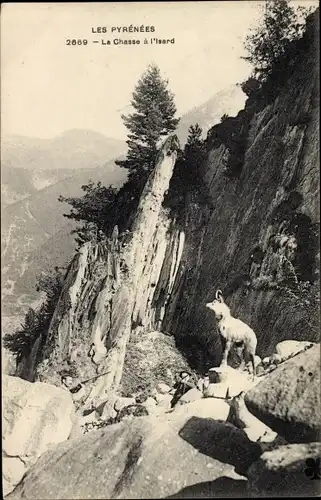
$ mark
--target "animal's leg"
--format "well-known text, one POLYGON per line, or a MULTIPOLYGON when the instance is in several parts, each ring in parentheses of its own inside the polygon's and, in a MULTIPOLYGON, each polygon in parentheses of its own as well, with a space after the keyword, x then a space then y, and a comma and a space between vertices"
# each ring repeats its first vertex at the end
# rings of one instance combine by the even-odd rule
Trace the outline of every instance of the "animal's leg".
POLYGON ((254 378, 256 374, 255 357, 255 356, 252 352, 250 355, 250 358, 252 366, 252 378, 254 381, 254 378))
POLYGON ((236 345, 235 349, 236 353, 239 358, 241 362, 239 366, 239 370, 242 371, 245 369, 245 348, 243 344, 239 345, 236 345))
POLYGON ((227 360, 229 352, 231 348, 232 343, 231 341, 227 341, 225 347, 223 355, 223 360, 222 358, 221 366, 227 366, 227 360))
POLYGON ((240 370, 238 371, 244 371, 246 367, 245 365, 245 361, 243 357, 241 361, 241 362, 238 369, 240 370))

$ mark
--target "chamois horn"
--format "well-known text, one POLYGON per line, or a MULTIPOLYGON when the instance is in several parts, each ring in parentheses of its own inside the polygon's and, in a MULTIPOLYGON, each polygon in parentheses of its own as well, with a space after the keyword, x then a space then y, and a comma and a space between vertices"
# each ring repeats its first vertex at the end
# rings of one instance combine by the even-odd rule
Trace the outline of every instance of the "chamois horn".
POLYGON ((215 295, 215 299, 221 301, 223 301, 223 295, 221 290, 220 289, 216 291, 215 295))

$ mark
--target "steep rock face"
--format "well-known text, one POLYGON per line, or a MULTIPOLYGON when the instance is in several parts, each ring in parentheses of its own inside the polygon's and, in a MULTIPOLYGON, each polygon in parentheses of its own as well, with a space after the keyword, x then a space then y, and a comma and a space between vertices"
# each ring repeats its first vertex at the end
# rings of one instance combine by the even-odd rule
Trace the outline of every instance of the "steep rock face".
MULTIPOLYGON (((127 341, 132 328, 142 323, 140 318, 146 316, 146 305, 152 297, 150 284, 157 280, 162 267, 167 245, 165 235, 168 228, 168 221, 163 216, 162 204, 172 173, 176 159, 177 141, 175 135, 166 139, 159 152, 154 172, 148 180, 143 192, 134 221, 130 238, 119 240, 117 225, 110 240, 103 244, 95 245, 88 243, 83 246, 72 262, 66 277, 63 289, 42 348, 38 350, 35 378, 60 386, 62 374, 68 373, 76 383, 82 380, 100 375, 100 377, 86 385, 86 399, 90 402, 101 400, 118 388, 122 374, 127 341), (159 248, 163 243, 163 251, 159 248)), ((174 232, 174 239, 167 241, 171 248, 181 244, 174 232)), ((170 283, 174 280, 175 270, 173 268, 170 283)))
MULTIPOLYGON (((214 297, 215 290, 221 288, 232 313, 252 326, 258 336, 258 355, 270 355, 278 342, 288 339, 319 341, 318 320, 313 317, 312 296, 318 293, 319 235, 319 144, 318 140, 319 112, 318 72, 316 63, 317 51, 314 41, 314 26, 308 29, 300 55, 275 95, 264 104, 249 99, 238 119, 229 119, 242 124, 235 131, 236 137, 244 143, 235 161, 245 154, 237 175, 226 177, 226 161, 231 157, 225 145, 217 139, 218 126, 208 133, 208 157, 204 169, 204 175, 213 205, 204 233, 198 232, 199 258, 195 251, 188 259, 188 267, 192 269, 193 299, 186 302, 186 288, 176 300, 176 308, 169 322, 170 327, 185 344, 201 343, 214 363, 221 360, 221 349, 215 329, 215 317, 205 308, 205 304, 214 297), (307 287, 311 294, 301 290, 304 282, 315 283, 307 287)), ((179 279, 185 280, 189 273, 179 271, 179 279)), ((225 142, 231 142, 231 133, 225 142)), ((318 304, 314 304, 314 311, 318 310, 318 304)))

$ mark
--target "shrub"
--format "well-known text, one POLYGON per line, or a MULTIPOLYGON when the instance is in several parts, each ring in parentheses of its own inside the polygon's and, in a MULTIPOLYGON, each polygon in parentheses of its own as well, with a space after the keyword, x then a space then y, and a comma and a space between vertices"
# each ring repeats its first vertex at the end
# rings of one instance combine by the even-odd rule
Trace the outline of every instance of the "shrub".
POLYGON ((266 0, 263 9, 264 9, 261 22, 256 28, 251 30, 245 41, 245 48, 248 52, 248 56, 244 58, 253 65, 253 76, 260 81, 264 81, 273 72, 275 68, 286 55, 289 49, 290 43, 300 38, 302 35, 305 24, 305 20, 311 9, 300 7, 296 10, 293 6, 290 5, 289 0, 266 0))
POLYGON ((157 332, 145 332, 137 333, 134 332, 127 344, 124 369, 121 383, 122 393, 125 396, 139 395, 141 401, 144 401, 147 397, 151 395, 158 382, 162 382, 172 385, 174 381, 174 377, 176 373, 182 370, 189 370, 188 364, 175 345, 175 341, 173 337, 157 332))

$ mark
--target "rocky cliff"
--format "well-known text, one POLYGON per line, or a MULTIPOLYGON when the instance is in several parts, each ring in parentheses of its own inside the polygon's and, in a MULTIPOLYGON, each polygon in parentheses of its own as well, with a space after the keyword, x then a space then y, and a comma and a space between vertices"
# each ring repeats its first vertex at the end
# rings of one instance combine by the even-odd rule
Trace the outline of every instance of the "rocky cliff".
MULTIPOLYGON (((316 341, 319 337, 318 321, 319 239, 319 97, 316 36, 316 23, 311 18, 305 37, 294 48, 287 69, 281 68, 281 77, 272 79, 261 92, 250 96, 244 108, 236 118, 232 118, 210 130, 207 139, 208 155, 203 172, 213 206, 208 217, 203 213, 203 220, 195 225, 187 223, 183 256, 175 287, 181 291, 175 299, 176 307, 166 318, 166 327, 187 343, 201 342, 214 361, 220 360, 220 345, 215 340, 215 327, 213 316, 204 306, 214 295, 216 289, 221 287, 233 314, 252 325, 258 336, 258 355, 270 355, 278 341, 289 339, 316 341), (194 241, 200 247, 191 251, 194 241), (198 237, 192 236, 195 229, 198 237)), ((188 217, 197 212, 190 204, 188 217)))
MULTIPOLYGON (((176 159, 178 143, 176 136, 166 139, 159 152, 155 169, 144 188, 134 221, 131 233, 127 233, 120 238, 116 226, 110 239, 105 243, 96 245, 88 243, 84 245, 69 266, 62 292, 50 325, 49 331, 44 338, 38 339, 29 357, 18 365, 18 375, 30 380, 38 379, 60 385, 62 376, 69 376, 76 380, 82 380, 102 375, 86 387, 87 391, 85 398, 89 402, 105 400, 106 396, 118 388, 121 379, 126 349, 126 344, 132 330, 140 324, 148 307, 150 291, 153 283, 157 284, 164 260, 166 247, 166 227, 162 206, 164 194, 168 188, 176 159)), ((175 277, 175 270, 171 270, 173 274, 172 283, 175 277)))
POLYGON ((171 179, 176 159, 177 139, 170 136, 161 147, 155 170, 145 186, 130 234, 118 235, 117 227, 108 243, 96 245, 86 244, 72 262, 47 337, 39 341, 36 351, 19 369, 25 378, 60 384, 63 371, 78 380, 103 375, 86 385, 86 402, 104 399, 120 387, 123 373, 128 373, 125 356, 128 340, 142 330, 156 330, 171 334, 194 366, 201 370, 220 361, 221 349, 213 317, 205 307, 217 288, 221 288, 232 313, 251 325, 258 336, 258 355, 270 355, 278 342, 288 339, 318 341, 317 297, 319 257, 319 185, 318 158, 319 96, 314 27, 310 25, 281 79, 249 97, 243 110, 234 118, 229 118, 209 131, 207 139, 207 158, 203 168, 203 177, 208 193, 209 203, 199 203, 199 198, 192 193, 186 195, 184 215, 179 218, 163 204, 171 190, 171 179))

